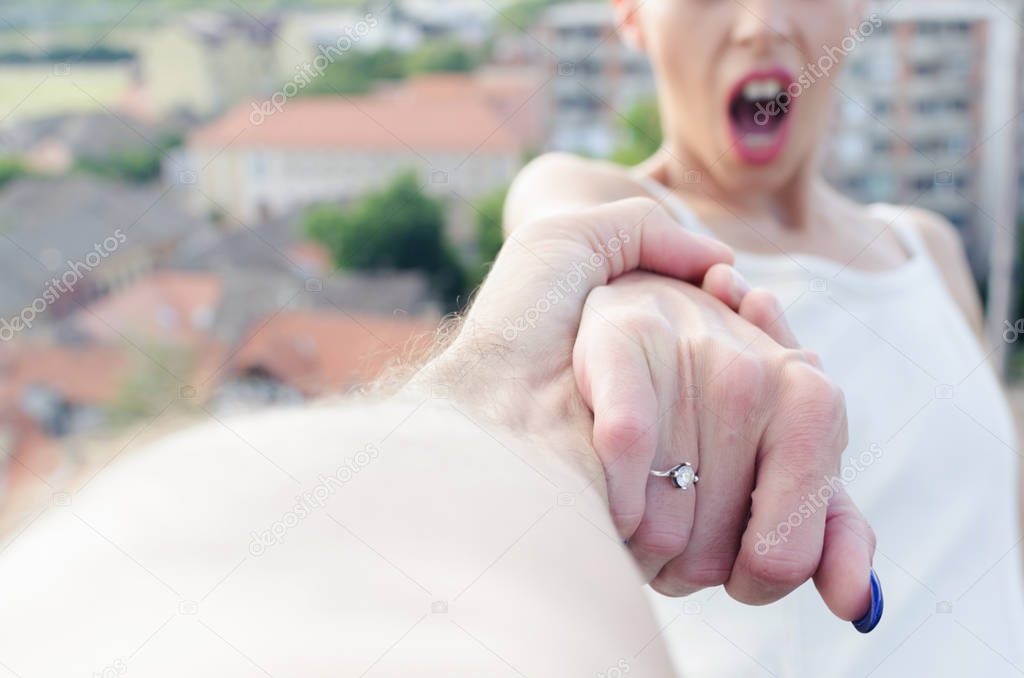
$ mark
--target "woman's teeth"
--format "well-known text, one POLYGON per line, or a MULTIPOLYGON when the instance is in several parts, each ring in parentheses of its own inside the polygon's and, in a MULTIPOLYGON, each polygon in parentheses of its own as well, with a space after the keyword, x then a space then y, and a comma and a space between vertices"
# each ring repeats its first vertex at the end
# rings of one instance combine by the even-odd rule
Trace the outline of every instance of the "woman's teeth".
POLYGON ((782 91, 782 83, 773 78, 763 80, 752 80, 743 86, 743 98, 749 101, 760 101, 766 99, 772 99, 779 95, 782 91))
POLYGON ((751 80, 744 85, 742 93, 745 100, 752 102, 775 99, 783 90, 782 83, 778 80, 773 78, 771 79, 751 80))

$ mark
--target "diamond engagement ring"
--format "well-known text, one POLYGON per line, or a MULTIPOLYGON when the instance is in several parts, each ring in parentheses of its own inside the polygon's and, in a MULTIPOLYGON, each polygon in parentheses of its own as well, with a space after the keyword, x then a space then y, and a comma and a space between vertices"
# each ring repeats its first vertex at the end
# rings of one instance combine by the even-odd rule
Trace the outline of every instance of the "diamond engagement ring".
POLYGON ((652 470, 651 475, 658 477, 669 478, 675 486, 677 488, 685 490, 697 483, 699 479, 693 467, 688 463, 682 463, 666 471, 660 471, 652 470))

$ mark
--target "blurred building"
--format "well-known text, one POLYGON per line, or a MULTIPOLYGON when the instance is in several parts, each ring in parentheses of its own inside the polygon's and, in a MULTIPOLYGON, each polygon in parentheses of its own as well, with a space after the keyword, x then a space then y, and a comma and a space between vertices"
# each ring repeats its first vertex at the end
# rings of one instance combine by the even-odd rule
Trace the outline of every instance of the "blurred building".
POLYGON ((77 174, 51 178, 33 177, 15 181, 0 193, 0 230, 5 234, 0 243, 0 268, 4 273, 4 284, 0 286, 0 340, 8 341, 50 325, 86 304, 124 286, 170 259, 182 242, 201 235, 209 224, 188 214, 179 191, 150 186, 138 186, 77 174))
POLYGON ((272 314, 256 324, 231 355, 213 405, 221 410, 297 402, 333 393, 339 393, 373 381, 394 359, 418 359, 431 345, 437 321, 359 315, 337 312, 288 311, 272 314))
POLYGON ((469 45, 479 45, 485 42, 490 36, 496 19, 499 15, 499 10, 490 3, 477 0, 402 0, 402 2, 388 2, 387 6, 395 17, 415 27, 425 38, 447 40, 469 45))
POLYGON ((244 98, 273 91, 294 75, 296 68, 311 61, 312 52, 299 26, 278 16, 256 17, 246 13, 193 12, 153 30, 139 45, 139 64, 148 103, 157 115, 186 111, 201 116, 208 116, 225 110, 244 98))
POLYGON ((524 40, 520 43, 531 55, 529 60, 543 64, 550 78, 552 105, 550 147, 557 150, 567 150, 596 155, 609 155, 617 144, 622 127, 622 115, 639 101, 653 96, 654 82, 646 56, 625 46, 616 34, 616 27, 611 2, 574 2, 555 5, 546 11, 535 28, 536 40, 524 40))
POLYGON ((220 276, 210 273, 161 270, 148 275, 119 291, 93 303, 74 316, 74 324, 80 335, 98 343, 118 344, 122 339, 170 344, 183 347, 200 347, 208 342, 223 291, 223 281, 220 276))
POLYGON ((975 273, 981 279, 987 276, 994 238, 1001 229, 1012 229, 1015 219, 1012 209, 1019 178, 1017 119, 1020 109, 1020 41, 1020 2, 1005 0, 978 3, 970 0, 905 0, 897 4, 878 2, 873 9, 882 23, 869 29, 871 36, 849 54, 848 70, 835 88, 839 114, 827 172, 840 189, 861 201, 909 204, 943 213, 963 233, 975 273))
POLYGON ((19 120, 7 125, 0 136, 0 156, 19 157, 29 171, 46 174, 62 174, 72 169, 78 160, 100 160, 121 154, 137 151, 148 152, 163 141, 180 133, 184 123, 167 121, 159 123, 139 119, 127 114, 112 115, 106 111, 49 115, 19 120))
MULTIPOLYGON (((6 125, 32 118, 119 108, 122 100, 134 85, 136 68, 135 61, 127 58, 104 60, 87 60, 65 56, 35 59, 26 62, 8 61, 9 53, 0 57, 0 117, 0 135, 6 125)), ((2 5, 5 21, 0 21, 0 32, 9 27, 6 23, 8 5, 2 5)), ((0 51, 7 52, 7 42, 0 51)), ((32 52, 38 49, 37 45, 31 47, 32 52)), ((46 43, 50 38, 39 38, 46 43)))
POLYGON ((508 78, 488 79, 471 74, 425 76, 365 96, 296 98, 285 102, 278 110, 251 104, 239 106, 190 137, 183 162, 195 169, 197 207, 222 212, 245 223, 260 222, 316 202, 352 199, 381 187, 405 170, 414 169, 434 195, 472 199, 507 184, 518 170, 532 141, 539 142, 542 119, 530 105, 537 88, 508 78))
POLYGON ((44 343, 38 343, 30 346, 4 347, 0 352, 0 374, 4 375, 0 389, 0 428, 15 436, 34 434, 52 438, 96 430, 106 423, 106 407, 115 397, 129 362, 123 351, 111 346, 70 347, 44 343))
POLYGON ((380 12, 372 6, 366 11, 356 8, 296 12, 293 17, 303 33, 305 42, 318 50, 322 47, 326 49, 344 47, 361 51, 390 50, 401 53, 411 52, 422 45, 424 37, 422 28, 414 23, 406 20, 395 8, 380 12))

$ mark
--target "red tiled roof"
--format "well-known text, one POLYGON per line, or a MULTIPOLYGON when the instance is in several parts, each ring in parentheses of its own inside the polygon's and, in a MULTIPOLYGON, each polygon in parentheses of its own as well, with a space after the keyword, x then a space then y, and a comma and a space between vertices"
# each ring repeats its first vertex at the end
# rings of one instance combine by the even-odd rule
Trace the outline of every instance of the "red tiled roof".
POLYGON ((71 347, 65 346, 24 344, 0 354, 0 413, 18 407, 25 389, 33 385, 43 386, 57 393, 70 402, 82 404, 100 404, 108 402, 115 396, 121 380, 130 366, 121 348, 106 346, 71 347))
POLYGON ((335 148, 376 151, 421 152, 519 152, 525 141, 513 126, 507 125, 499 106, 489 99, 486 89, 476 85, 470 75, 446 75, 415 79, 404 85, 361 96, 322 96, 287 100, 280 112, 273 111, 257 124, 252 102, 240 105, 190 137, 191 144, 219 148, 226 147, 335 148))
POLYGON ((314 396, 366 383, 378 375, 391 359, 428 348, 436 323, 422 320, 348 315, 340 312, 286 311, 271 317, 263 323, 257 323, 242 343, 229 368, 232 375, 261 369, 307 396, 314 396))
POLYGON ((287 252, 288 257, 313 275, 321 275, 331 270, 332 258, 326 247, 318 243, 307 241, 303 241, 292 246, 287 252))
POLYGON ((195 343, 203 340, 221 297, 223 286, 222 280, 216 274, 178 271, 158 271, 90 305, 77 319, 79 326, 91 336, 102 341, 118 342, 123 336, 143 335, 172 343, 195 343))

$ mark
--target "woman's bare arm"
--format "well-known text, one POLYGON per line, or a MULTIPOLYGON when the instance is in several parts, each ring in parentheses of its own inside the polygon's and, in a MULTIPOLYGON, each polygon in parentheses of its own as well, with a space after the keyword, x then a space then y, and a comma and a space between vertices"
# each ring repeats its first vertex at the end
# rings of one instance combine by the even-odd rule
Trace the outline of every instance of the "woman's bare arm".
POLYGON ((524 224, 552 215, 596 206, 628 198, 647 195, 642 187, 632 179, 624 168, 609 162, 587 159, 565 153, 548 153, 535 159, 521 171, 511 186, 505 206, 504 227, 506 236, 524 224))

